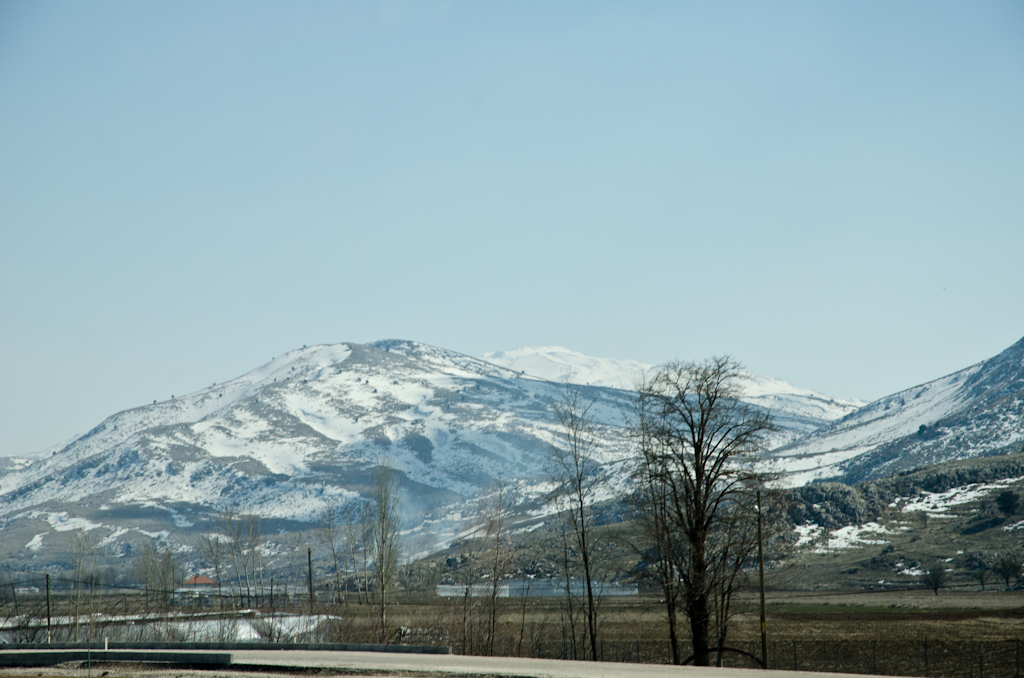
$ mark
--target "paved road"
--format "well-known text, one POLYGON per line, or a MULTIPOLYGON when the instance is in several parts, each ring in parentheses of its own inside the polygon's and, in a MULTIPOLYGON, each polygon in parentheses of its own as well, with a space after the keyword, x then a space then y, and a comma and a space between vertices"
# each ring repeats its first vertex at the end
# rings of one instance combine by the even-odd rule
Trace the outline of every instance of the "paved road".
POLYGON ((778 671, 765 671, 749 669, 681 667, 662 665, 518 658, 377 653, 373 652, 343 652, 238 650, 231 652, 233 664, 261 666, 340 668, 351 670, 417 672, 462 675, 471 674, 479 676, 510 676, 534 678, 697 678, 702 675, 716 678, 840 678, 849 674, 778 671))

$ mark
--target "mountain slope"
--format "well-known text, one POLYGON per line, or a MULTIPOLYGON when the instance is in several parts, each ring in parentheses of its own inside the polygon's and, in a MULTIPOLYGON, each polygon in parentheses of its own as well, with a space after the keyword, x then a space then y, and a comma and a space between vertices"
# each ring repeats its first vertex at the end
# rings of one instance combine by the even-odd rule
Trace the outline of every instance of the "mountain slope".
MULTIPOLYGON (((110 541, 111 550, 158 535, 185 543, 221 508, 253 510, 286 531, 310 524, 327 505, 345 507, 365 496, 372 467, 386 457, 400 473, 407 526, 432 522, 436 538, 457 527, 459 507, 499 479, 518 479, 527 493, 546 482, 545 468, 557 422, 549 404, 560 395, 561 385, 530 378, 468 356, 412 342, 386 341, 368 345, 348 344, 312 347, 290 352, 238 378, 183 397, 118 413, 52 456, 10 470, 0 478, 0 517, 5 555, 38 556, 42 546, 57 548, 67 540, 58 534, 80 526, 110 541)), ((613 465, 627 454, 621 416, 624 393, 595 387, 586 394, 595 397, 601 460, 613 465)))
MULTIPOLYGON (((558 346, 552 347, 523 347, 508 351, 497 351, 484 354, 481 359, 524 374, 560 383, 567 379, 573 383, 625 389, 632 389, 638 378, 652 372, 656 366, 633 360, 596 358, 558 346)), ((840 400, 797 386, 776 378, 762 375, 747 374, 741 385, 744 392, 742 400, 772 412, 781 432, 772 439, 773 446, 784 445, 807 433, 853 412, 866 403, 854 400, 840 400)))
POLYGON ((957 459, 1019 451, 1024 441, 1024 343, 1024 338, 995 357, 936 380, 885 397, 774 452, 775 462, 789 474, 790 482, 797 484, 828 478, 849 482, 889 475, 897 471, 957 459))

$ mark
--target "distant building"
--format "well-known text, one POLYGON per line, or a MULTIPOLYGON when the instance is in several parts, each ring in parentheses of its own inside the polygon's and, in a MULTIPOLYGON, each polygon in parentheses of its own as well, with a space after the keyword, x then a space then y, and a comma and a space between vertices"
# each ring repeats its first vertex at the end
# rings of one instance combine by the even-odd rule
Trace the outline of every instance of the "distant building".
MULTIPOLYGON (((531 580, 513 579, 499 585, 497 592, 498 598, 551 597, 565 596, 566 592, 566 581, 550 580, 531 580)), ((637 585, 594 581, 593 585, 594 593, 599 596, 631 596, 639 594, 637 585)), ((439 584, 436 589, 436 594, 441 597, 461 597, 467 595, 467 587, 463 585, 449 585, 439 584)), ((492 585, 487 583, 480 583, 468 587, 468 596, 473 597, 488 597, 492 595, 492 585)), ((568 587, 573 596, 581 596, 586 594, 585 582, 573 579, 568 587)))
POLYGON ((175 590, 171 600, 177 604, 196 604, 207 606, 213 604, 213 597, 217 594, 218 583, 205 575, 196 575, 184 581, 182 587, 175 590))
POLYGON ((196 575, 183 582, 183 588, 196 590, 197 591, 208 591, 217 586, 217 582, 203 575, 196 575))

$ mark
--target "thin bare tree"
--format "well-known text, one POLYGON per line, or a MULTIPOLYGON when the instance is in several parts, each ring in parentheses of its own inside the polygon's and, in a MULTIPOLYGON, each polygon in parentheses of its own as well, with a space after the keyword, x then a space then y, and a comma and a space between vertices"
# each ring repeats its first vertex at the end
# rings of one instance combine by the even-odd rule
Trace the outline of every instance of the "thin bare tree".
MULTIPOLYGON (((72 561, 72 572, 71 591, 74 604, 74 640, 78 643, 79 635, 79 623, 84 590, 87 584, 86 579, 90 578, 95 568, 96 540, 85 530, 80 528, 73 531, 70 536, 72 561)), ((91 615, 90 601, 86 600, 87 606, 91 615)))
POLYGON ((594 590, 595 560, 595 544, 593 540, 594 511, 599 465, 595 458, 598 439, 590 413, 595 401, 584 395, 581 387, 565 381, 561 401, 553 403, 561 428, 552 447, 552 460, 551 475, 556 487, 555 501, 569 530, 579 556, 587 601, 586 606, 585 627, 591 659, 597 660, 597 612, 594 590))
POLYGON ((250 605, 258 584, 262 589, 262 527, 260 515, 253 510, 236 511, 232 509, 225 509, 215 519, 215 525, 226 537, 226 545, 239 589, 239 598, 244 593, 246 605, 250 605))
POLYGON ((501 582, 510 570, 515 554, 510 536, 510 526, 511 510, 515 503, 517 494, 515 488, 505 481, 497 481, 493 490, 485 500, 483 541, 484 541, 491 585, 490 590, 488 640, 488 654, 494 656, 501 582))
POLYGON ((337 603, 342 606, 345 602, 341 577, 342 571, 339 557, 340 543, 343 538, 342 526, 338 524, 336 509, 329 504, 320 515, 318 534, 320 540, 327 548, 333 562, 335 574, 337 597, 337 603))
POLYGON ((678 576, 682 548, 676 541, 679 535, 672 529, 669 514, 668 485, 660 480, 662 469, 662 453, 658 440, 654 435, 654 401, 645 375, 641 375, 636 386, 637 396, 633 412, 629 416, 629 427, 637 457, 633 481, 633 494, 630 502, 640 529, 631 542, 641 559, 644 576, 655 581, 661 590, 666 610, 673 665, 682 662, 679 643, 678 622, 679 591, 678 576))
POLYGON ((370 554, 374 567, 374 585, 376 601, 378 606, 379 642, 383 643, 387 642, 387 612, 391 591, 394 585, 400 554, 399 532, 401 524, 401 506, 398 475, 389 461, 383 461, 373 470, 373 501, 370 512, 371 520, 371 532, 369 542, 370 554))
POLYGON ((221 541, 223 537, 219 534, 208 530, 202 534, 201 541, 203 550, 209 558, 210 562, 213 567, 216 581, 217 589, 218 606, 223 608, 222 584, 224 555, 221 541))
POLYGON ((455 577, 456 584, 461 588, 460 604, 461 625, 460 652, 467 655, 475 654, 477 650, 477 616, 480 606, 479 593, 485 567, 485 559, 486 541, 480 536, 483 528, 482 523, 474 523, 459 542, 460 549, 455 577))
POLYGON ((363 582, 365 586, 365 546, 364 541, 365 531, 361 531, 359 527, 362 521, 361 517, 364 512, 362 505, 353 503, 347 511, 345 515, 344 536, 348 552, 349 563, 351 567, 356 588, 357 600, 361 605, 363 601, 361 589, 365 592, 365 587, 360 587, 357 565, 357 552, 362 551, 364 555, 364 571, 363 582))

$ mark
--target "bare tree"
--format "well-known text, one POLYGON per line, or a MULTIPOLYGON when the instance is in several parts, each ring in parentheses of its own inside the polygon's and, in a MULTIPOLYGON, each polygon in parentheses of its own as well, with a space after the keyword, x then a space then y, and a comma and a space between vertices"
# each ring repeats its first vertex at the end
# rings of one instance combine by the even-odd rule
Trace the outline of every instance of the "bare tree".
POLYGON ((145 583, 149 595, 162 607, 166 607, 169 603, 179 577, 178 567, 172 550, 169 545, 162 546, 158 544, 147 543, 143 545, 142 552, 137 562, 137 577, 145 583))
POLYGON ((401 508, 398 477, 389 461, 384 461, 375 468, 373 474, 373 503, 370 511, 371 523, 371 530, 369 542, 370 555, 374 565, 374 583, 375 595, 379 611, 379 640, 382 644, 387 641, 387 610, 390 592, 393 587, 400 555, 399 531, 401 523, 401 508))
POLYGON ((370 571, 369 567, 371 547, 371 539, 373 532, 373 517, 372 504, 366 504, 363 508, 359 515, 360 521, 360 530, 362 537, 363 548, 362 549, 362 585, 365 592, 367 604, 371 604, 372 587, 370 581, 370 571))
POLYGON ((477 613, 478 604, 476 593, 482 576, 483 564, 483 552, 485 545, 485 541, 479 537, 480 525, 472 527, 471 533, 461 540, 461 546, 455 578, 457 583, 462 588, 461 605, 461 654, 474 654, 476 649, 475 617, 477 613))
POLYGON ((496 624, 499 610, 499 595, 501 582, 510 569, 514 556, 514 552, 510 539, 509 521, 511 509, 515 502, 516 492, 507 482, 499 481, 485 502, 484 521, 484 541, 487 551, 486 555, 491 583, 489 614, 488 643, 488 654, 493 656, 497 628, 496 624))
POLYGON ((658 440, 654 436, 654 402, 645 376, 641 376, 637 388, 638 394, 630 421, 630 433, 638 456, 634 479, 634 492, 631 501, 641 531, 632 542, 641 559, 642 575, 653 580, 661 589, 666 609, 673 663, 679 665, 681 661, 677 623, 679 598, 678 571, 682 549, 674 540, 679 536, 672 529, 668 513, 669 501, 667 484, 661 481, 661 454, 658 440))
POLYGON ((993 569, 996 574, 1005 581, 1006 590, 1010 590, 1010 580, 1019 580, 1021 576, 1022 570, 1021 559, 1017 556, 1011 553, 1007 553, 1000 556, 993 569))
MULTIPOLYGON (((84 589, 87 583, 86 578, 93 579, 93 572, 95 568, 95 558, 96 540, 85 530, 80 528, 73 531, 70 536, 71 546, 73 578, 71 584, 72 599, 74 603, 74 641, 78 641, 80 613, 84 589)), ((87 606, 91 615, 90 600, 86 600, 87 606)))
POLYGON ((752 496, 767 479, 754 465, 772 427, 768 413, 739 401, 740 364, 728 357, 716 357, 700 362, 670 363, 659 370, 649 382, 640 384, 638 404, 642 401, 645 411, 648 445, 638 455, 648 483, 659 489, 647 493, 651 500, 664 500, 664 509, 668 530, 675 535, 671 543, 679 549, 676 564, 680 597, 689 621, 696 665, 710 666, 711 636, 713 624, 719 648, 724 644, 732 596, 743 568, 754 550, 752 496))
POLYGON ((924 574, 922 578, 922 583, 926 586, 934 591, 935 595, 938 595, 939 589, 947 583, 948 576, 944 562, 936 561, 930 565, 928 569, 924 574))
POLYGON ((973 575, 979 582, 983 592, 991 571, 991 564, 982 553, 974 558, 976 566, 974 570, 973 575))
POLYGON ((561 612, 561 620, 563 643, 565 645, 567 630, 569 639, 568 647, 570 651, 569 658, 576 659, 579 640, 577 627, 581 611, 581 607, 576 600, 577 596, 573 582, 576 571, 576 554, 571 543, 570 530, 566 524, 568 520, 560 514, 559 524, 562 543, 562 552, 561 556, 562 574, 565 584, 565 605, 561 612))
POLYGON ((332 558, 335 572, 337 599, 339 605, 344 604, 344 598, 341 577, 341 566, 339 560, 340 541, 344 537, 341 528, 337 521, 335 508, 329 504, 322 513, 320 517, 318 533, 320 540, 327 548, 332 558))
POLYGON ((357 568, 357 552, 361 549, 364 555, 363 582, 365 586, 365 550, 364 540, 365 532, 359 529, 364 511, 360 505, 352 504, 346 514, 344 529, 344 535, 348 551, 348 557, 356 584, 357 600, 361 605, 362 599, 361 588, 366 589, 360 586, 357 568))
POLYGON ((209 531, 205 531, 202 536, 202 547, 209 558, 214 570, 214 575, 216 580, 218 603, 221 608, 223 608, 222 586, 223 568, 223 563, 224 557, 220 534, 209 531))
POLYGON ((238 512, 226 508, 215 520, 215 526, 226 536, 226 545, 239 590, 239 597, 244 590, 246 605, 250 605, 258 584, 262 589, 262 546, 261 517, 253 510, 238 512))
POLYGON ((288 556, 288 569, 283 590, 285 603, 290 600, 291 592, 292 579, 300 580, 301 576, 297 571, 296 564, 305 542, 301 533, 292 533, 286 540, 286 545, 288 556))
POLYGON ((595 401, 584 396, 579 386, 566 382, 561 401, 553 404, 561 426, 561 432, 552 447, 552 478, 556 484, 556 503, 569 528, 580 558, 587 600, 586 611, 586 631, 591 658, 597 660, 597 615, 594 591, 595 557, 595 545, 593 541, 594 506, 599 465, 594 457, 597 446, 597 439, 590 413, 595 401))

